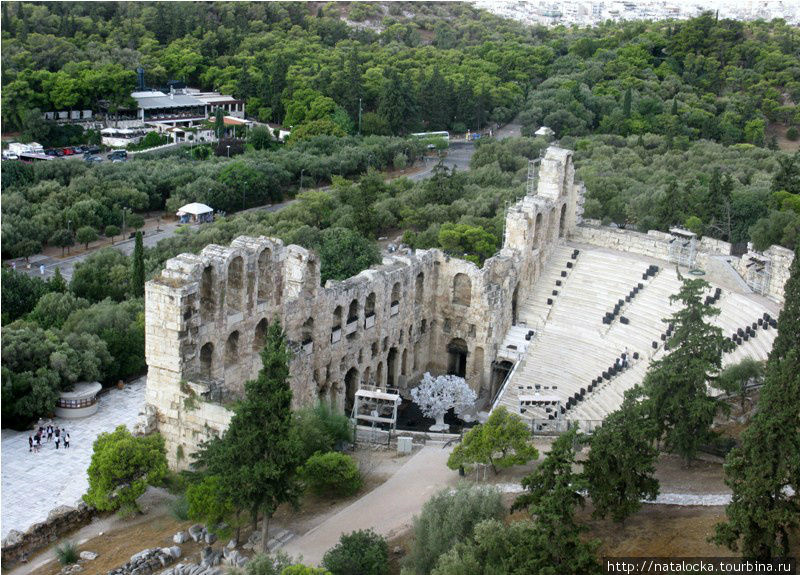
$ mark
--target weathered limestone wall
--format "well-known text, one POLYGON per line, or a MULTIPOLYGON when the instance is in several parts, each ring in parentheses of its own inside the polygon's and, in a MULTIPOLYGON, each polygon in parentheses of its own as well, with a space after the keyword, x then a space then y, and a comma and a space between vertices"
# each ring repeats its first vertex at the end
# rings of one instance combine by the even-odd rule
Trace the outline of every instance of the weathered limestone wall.
MULTIPOLYGON (((582 224, 574 227, 570 236, 572 240, 624 252, 630 252, 668 261, 670 257, 670 234, 650 229, 646 234, 629 230, 617 229, 599 225, 596 220, 585 220, 582 224)), ((789 270, 795 254, 791 251, 780 246, 772 246, 762 253, 753 252, 751 245, 747 254, 741 257, 731 256, 731 243, 705 237, 698 242, 696 261, 701 268, 708 265, 709 258, 716 256, 726 256, 742 277, 747 281, 749 271, 748 264, 755 258, 768 262, 770 270, 770 280, 764 295, 783 303, 783 288, 789 276, 789 270)))
POLYGON ((280 320, 293 353, 290 371, 295 406, 325 400, 340 409, 349 410, 356 390, 363 383, 399 388, 405 396, 425 371, 463 373, 482 400, 489 401, 490 374, 496 351, 514 320, 516 302, 524 299, 556 245, 575 230, 580 219, 583 187, 575 183, 571 152, 551 146, 543 159, 537 195, 523 197, 507 214, 503 249, 481 267, 436 250, 421 250, 384 258, 382 264, 345 280, 320 286, 319 264, 316 254, 271 238, 238 237, 227 247, 208 245, 199 255, 183 254, 168 261, 161 275, 146 285, 146 354, 148 365, 147 410, 151 424, 165 436, 170 464, 184 468, 198 443, 224 430, 231 417, 224 404, 242 394, 244 381, 257 375, 267 324, 280 320))
POLYGON ((753 250, 752 244, 748 244, 748 252, 737 261, 735 266, 740 275, 747 280, 751 279, 751 271, 747 266, 755 259, 765 261, 769 268, 769 281, 764 294, 781 302, 784 302, 784 287, 789 278, 791 265, 796 255, 793 251, 783 247, 774 245, 760 253, 753 250))

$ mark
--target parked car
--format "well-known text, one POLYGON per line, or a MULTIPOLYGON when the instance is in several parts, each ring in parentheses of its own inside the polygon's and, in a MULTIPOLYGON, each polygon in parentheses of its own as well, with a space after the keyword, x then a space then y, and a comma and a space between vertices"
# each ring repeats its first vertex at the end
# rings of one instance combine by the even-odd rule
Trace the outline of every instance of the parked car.
POLYGON ((54 157, 58 156, 58 155, 55 149, 46 149, 44 153, 48 156, 54 157))
POLYGON ((87 146, 85 152, 88 152, 92 154, 98 154, 102 151, 101 150, 99 146, 87 146))
POLYGON ((74 153, 79 154, 84 153, 86 150, 86 146, 81 146, 83 145, 79 146, 74 146, 72 149, 74 153))
POLYGON ((55 149, 54 151, 56 156, 61 157, 62 157, 65 155, 62 149, 55 149))
POLYGON ((2 154, 2 159, 11 160, 15 160, 19 159, 19 157, 16 153, 8 151, 4 151, 2 154))
POLYGON ((106 156, 112 161, 117 160, 123 161, 127 159, 127 150, 115 150, 106 156))
POLYGON ((86 156, 84 159, 87 164, 91 164, 100 163, 104 161, 102 157, 98 156, 93 156, 89 155, 91 156, 86 156))
POLYGON ((66 147, 62 149, 62 151, 64 156, 70 156, 75 154, 75 153, 72 148, 68 147, 66 147))

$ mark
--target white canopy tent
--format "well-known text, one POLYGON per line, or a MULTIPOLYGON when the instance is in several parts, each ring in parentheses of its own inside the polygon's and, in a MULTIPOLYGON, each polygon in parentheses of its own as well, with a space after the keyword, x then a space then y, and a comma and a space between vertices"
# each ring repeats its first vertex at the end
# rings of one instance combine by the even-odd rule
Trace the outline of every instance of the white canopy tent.
POLYGON ((187 221, 192 218, 195 221, 211 221, 214 209, 202 203, 191 203, 183 206, 175 213, 183 221, 187 221))

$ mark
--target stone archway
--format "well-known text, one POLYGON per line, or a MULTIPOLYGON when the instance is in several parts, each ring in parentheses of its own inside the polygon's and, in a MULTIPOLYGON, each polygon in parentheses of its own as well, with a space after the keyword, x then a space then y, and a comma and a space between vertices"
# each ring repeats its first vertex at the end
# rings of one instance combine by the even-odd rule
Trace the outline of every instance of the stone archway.
POLYGON ((462 339, 456 338, 451 340, 447 347, 448 357, 448 374, 452 374, 461 377, 466 377, 467 362, 468 354, 468 348, 467 343, 462 339))
POLYGON ((396 347, 392 347, 388 352, 387 361, 387 378, 386 387, 397 387, 397 378, 398 356, 398 351, 396 347))
POLYGON ((355 401, 355 396, 359 386, 359 372, 354 366, 345 374, 345 414, 351 414, 355 401))

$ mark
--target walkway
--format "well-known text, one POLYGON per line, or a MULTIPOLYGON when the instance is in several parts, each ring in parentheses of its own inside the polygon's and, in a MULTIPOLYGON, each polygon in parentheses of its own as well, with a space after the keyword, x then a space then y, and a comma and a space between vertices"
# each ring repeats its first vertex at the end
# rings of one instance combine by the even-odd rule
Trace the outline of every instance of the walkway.
POLYGON ((341 535, 355 530, 372 529, 385 536, 391 537, 410 525, 414 515, 419 513, 424 503, 435 493, 447 487, 457 485, 459 477, 457 473, 447 468, 446 463, 451 449, 443 449, 441 445, 425 446, 407 461, 388 481, 302 536, 290 541, 281 549, 294 557, 301 556, 305 564, 319 565, 325 552, 337 544, 341 535))
POLYGON ((100 433, 110 431, 122 424, 132 427, 144 405, 145 381, 144 376, 120 390, 113 389, 99 397, 99 411, 89 418, 76 420, 55 419, 53 424, 66 428, 71 438, 70 450, 56 449, 54 443, 44 443, 39 454, 29 453, 27 432, 2 429, 2 534, 3 538, 13 529, 23 532, 32 524, 45 520, 52 509, 62 505, 75 506, 88 488, 87 470, 90 463, 94 441, 100 433))

